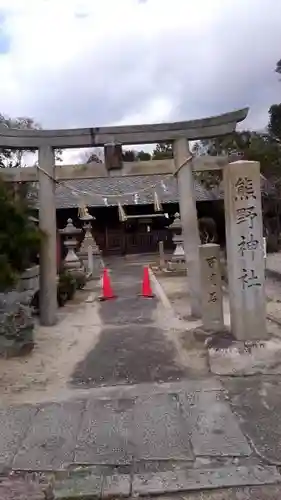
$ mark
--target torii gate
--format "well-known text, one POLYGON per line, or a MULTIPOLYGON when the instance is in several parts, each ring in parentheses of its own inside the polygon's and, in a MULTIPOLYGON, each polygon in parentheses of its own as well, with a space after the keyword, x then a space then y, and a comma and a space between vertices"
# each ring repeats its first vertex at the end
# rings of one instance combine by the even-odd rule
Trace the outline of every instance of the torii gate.
POLYGON ((39 226, 46 236, 41 246, 40 259, 40 319, 42 325, 52 325, 56 323, 57 304, 56 259, 56 224, 55 183, 53 179, 62 180, 84 179, 112 175, 126 175, 175 174, 178 179, 180 209, 191 300, 191 311, 194 316, 201 317, 199 247, 200 242, 197 221, 196 203, 194 196, 192 171, 203 171, 223 168, 228 162, 228 157, 202 157, 192 158, 189 147, 188 141, 224 136, 235 131, 237 123, 243 121, 247 116, 248 108, 212 117, 182 122, 125 126, 99 127, 76 129, 48 130, 25 130, 0 128, 0 147, 15 149, 39 149, 39 167, 2 169, 1 174, 6 182, 39 182, 39 226), (110 144, 130 145, 155 143, 173 142, 173 160, 156 160, 132 162, 117 171, 112 162, 107 161, 110 144), (69 166, 55 166, 54 149, 92 147, 101 146, 105 148, 105 164, 93 164, 69 166))

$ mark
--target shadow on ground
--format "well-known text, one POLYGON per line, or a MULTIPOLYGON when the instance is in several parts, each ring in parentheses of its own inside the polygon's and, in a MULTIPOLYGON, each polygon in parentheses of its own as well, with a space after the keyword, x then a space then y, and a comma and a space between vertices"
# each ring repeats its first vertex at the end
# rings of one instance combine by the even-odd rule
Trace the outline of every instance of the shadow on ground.
POLYGON ((102 332, 100 340, 96 346, 81 363, 78 364, 74 372, 71 383, 75 386, 82 386, 91 387, 105 385, 128 384, 151 382, 162 382, 175 381, 187 376, 187 372, 175 363, 175 352, 173 344, 166 339, 163 339, 163 333, 154 327, 148 326, 139 326, 133 325, 115 329, 109 328, 105 328, 102 332))

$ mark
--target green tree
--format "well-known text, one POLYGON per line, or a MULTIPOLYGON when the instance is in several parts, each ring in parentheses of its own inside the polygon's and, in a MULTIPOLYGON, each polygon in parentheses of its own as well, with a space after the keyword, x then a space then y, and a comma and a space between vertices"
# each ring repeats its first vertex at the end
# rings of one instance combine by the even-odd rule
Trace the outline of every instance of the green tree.
POLYGON ((8 287, 14 284, 18 276, 32 263, 33 257, 38 253, 41 236, 39 229, 31 222, 30 218, 32 207, 26 200, 21 197, 14 198, 12 188, 0 179, 0 291, 4 290, 8 287))
MULTIPOLYGON (((0 168, 9 168, 25 166, 24 163, 24 157, 26 153, 33 153, 36 151, 32 149, 24 150, 17 150, 6 148, 2 148, 0 151, 0 168)), ((35 121, 31 118, 27 117, 10 118, 0 113, 0 127, 17 129, 28 130, 38 130, 42 127, 35 121)), ((61 161, 62 150, 56 148, 55 152, 55 156, 57 161, 61 161)))
POLYGON ((122 155, 123 161, 127 162, 142 161, 146 161, 151 159, 151 154, 142 150, 141 151, 135 150, 124 150, 122 153, 122 155))
POLYGON ((79 163, 86 164, 94 162, 95 163, 102 163, 103 161, 103 148, 99 147, 83 150, 82 148, 80 155, 79 153, 79 163))
MULTIPOLYGON (((275 104, 270 107, 269 112, 269 116, 268 131, 272 139, 277 141, 277 142, 281 141, 281 104, 275 104)), ((281 66, 280 68, 280 73, 281 71, 281 66)))
MULTIPOLYGON (((27 152, 34 152, 31 150, 26 151, 22 150, 12 150, 7 148, 3 148, 0 152, 0 168, 4 168, 21 167, 23 163, 24 153, 27 152)), ((0 114, 0 126, 5 128, 22 129, 35 129, 40 128, 38 124, 33 121, 32 119, 24 117, 13 119, 0 114)))
POLYGON ((230 135, 209 140, 201 141, 194 146, 193 150, 193 154, 228 155, 230 159, 235 160, 242 158, 251 161, 259 161, 261 166, 261 172, 265 177, 270 178, 280 177, 281 173, 281 151, 280 144, 272 134, 270 130, 270 121, 267 133, 260 133, 252 131, 235 132, 230 135))
POLYGON ((275 72, 281 75, 281 58, 276 64, 275 72))
POLYGON ((124 162, 133 162, 137 160, 137 152, 134 150, 126 150, 122 151, 122 158, 124 162))
POLYGON ((146 152, 142 150, 137 152, 137 160, 142 161, 149 161, 151 158, 151 154, 148 152, 146 152))
POLYGON ((152 158, 153 160, 164 159, 169 159, 173 157, 173 143, 171 142, 167 142, 165 143, 161 143, 157 144, 154 150, 153 149, 152 158))
POLYGON ((100 157, 99 157, 97 153, 93 152, 95 153, 91 153, 88 158, 86 162, 87 164, 90 163, 102 163, 102 161, 100 157))

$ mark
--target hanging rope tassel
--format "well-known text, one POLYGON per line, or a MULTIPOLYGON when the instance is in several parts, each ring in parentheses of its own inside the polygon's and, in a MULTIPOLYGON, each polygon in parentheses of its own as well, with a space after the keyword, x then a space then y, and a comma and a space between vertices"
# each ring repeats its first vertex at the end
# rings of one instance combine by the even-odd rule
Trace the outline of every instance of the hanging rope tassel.
POLYGON ((119 219, 121 222, 125 222, 127 219, 127 217, 125 211, 122 206, 120 202, 118 202, 118 209, 119 219))
POLYGON ((157 212, 162 212, 163 210, 162 205, 159 199, 158 195, 156 191, 154 191, 154 211, 157 212))

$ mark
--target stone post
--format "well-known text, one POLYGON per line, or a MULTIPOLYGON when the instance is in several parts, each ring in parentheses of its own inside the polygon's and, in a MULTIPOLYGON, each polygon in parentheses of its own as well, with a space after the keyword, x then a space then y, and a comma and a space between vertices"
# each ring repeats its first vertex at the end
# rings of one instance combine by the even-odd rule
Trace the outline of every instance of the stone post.
POLYGON ((207 244, 199 246, 201 277, 202 314, 203 327, 208 331, 222 331, 224 328, 223 305, 222 288, 220 261, 220 246, 216 244, 207 244))
POLYGON ((50 326, 56 324, 57 304, 57 289, 56 234, 56 215, 55 192, 55 181, 50 177, 54 177, 54 170, 55 160, 53 148, 50 146, 43 146, 39 148, 39 165, 45 172, 38 170, 39 188, 39 226, 44 235, 41 245, 40 256, 40 321, 42 325, 50 326))
POLYGON ((237 340, 267 339, 266 321, 265 278, 263 243, 263 231, 260 184, 260 166, 258 162, 248 161, 237 161, 224 166, 224 196, 227 246, 227 262, 229 289, 231 324, 232 332, 237 340))
POLYGON ((159 244, 159 261, 160 269, 164 269, 165 267, 165 254, 164 245, 164 241, 160 240, 158 244, 159 244))
POLYGON ((190 292, 191 314, 196 317, 201 317, 200 275, 199 251, 200 240, 197 219, 197 214, 195 197, 194 192, 194 183, 192 169, 192 160, 183 165, 183 164, 191 155, 189 148, 188 141, 183 137, 174 141, 174 157, 176 170, 178 169, 177 175, 179 196, 180 214, 183 232, 184 248, 188 277, 188 285, 190 292))

